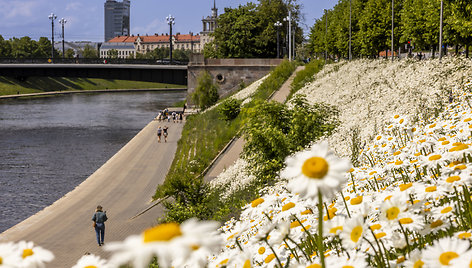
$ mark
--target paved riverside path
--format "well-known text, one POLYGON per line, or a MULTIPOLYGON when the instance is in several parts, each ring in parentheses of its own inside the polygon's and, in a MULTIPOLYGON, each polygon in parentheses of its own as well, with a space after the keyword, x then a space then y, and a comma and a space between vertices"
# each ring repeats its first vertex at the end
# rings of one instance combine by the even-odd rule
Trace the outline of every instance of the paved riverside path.
MULTIPOLYGON (((229 146, 224 153, 220 155, 213 165, 204 176, 204 180, 208 182, 212 180, 218 176, 222 172, 227 168, 234 164, 237 159, 239 158, 245 144, 245 141, 243 137, 234 140, 229 146)), ((305 68, 305 66, 299 66, 289 78, 281 87, 280 89, 273 94, 269 100, 283 103, 288 96, 290 92, 292 83, 297 73, 305 68)))
POLYGON ((56 257, 54 261, 46 265, 46 267, 72 267, 82 255, 87 252, 101 256, 108 259, 110 254, 97 244, 91 219, 97 205, 102 205, 109 219, 106 223, 105 238, 105 243, 113 241, 121 241, 131 234, 139 234, 145 229, 155 225, 157 218, 163 214, 163 206, 156 206, 136 218, 130 219, 148 207, 158 184, 163 182, 174 157, 184 124, 152 121, 116 154, 86 180, 70 192, 50 206, 1 234, 0 242, 25 240, 34 242, 40 246, 53 252, 56 257), (156 133, 158 125, 169 125, 169 134, 167 143, 158 143, 156 133))

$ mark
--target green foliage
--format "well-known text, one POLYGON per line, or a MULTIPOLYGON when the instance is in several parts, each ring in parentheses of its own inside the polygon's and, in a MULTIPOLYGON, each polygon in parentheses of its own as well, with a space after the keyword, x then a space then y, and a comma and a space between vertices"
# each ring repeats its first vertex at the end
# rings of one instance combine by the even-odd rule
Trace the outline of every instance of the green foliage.
POLYGON ((236 118, 239 114, 241 109, 241 105, 242 101, 232 98, 231 98, 224 100, 220 105, 218 109, 218 110, 221 116, 221 119, 226 121, 230 121, 236 118))
POLYGON ((86 45, 82 50, 81 52, 83 58, 99 58, 98 51, 91 46, 90 45, 86 45))
POLYGON ((296 67, 297 62, 292 62, 285 60, 280 64, 272 71, 270 76, 266 79, 263 82, 259 87, 254 95, 253 99, 265 100, 269 98, 276 90, 278 90, 294 71, 296 67))
POLYGON ((108 50, 107 53, 107 57, 113 59, 117 59, 118 57, 118 50, 114 49, 110 49, 112 50, 108 50))
MULTIPOLYGON (((160 220, 164 222, 173 221, 180 222, 191 217, 197 217, 201 219, 207 219, 226 220, 228 216, 238 212, 241 206, 257 194, 255 188, 243 189, 224 201, 220 200, 220 193, 226 189, 214 189, 210 190, 201 175, 204 170, 229 141, 239 132, 245 119, 240 114, 234 119, 228 122, 222 119, 218 109, 212 109, 199 114, 188 116, 178 144, 177 153, 164 183, 157 188, 154 199, 166 197, 171 197, 175 203, 166 203, 166 215, 160 220)), ((259 87, 252 99, 265 100, 286 81, 295 68, 295 64, 285 61, 272 71, 270 75, 259 87)))
POLYGON ((292 100, 293 107, 289 108, 287 105, 274 102, 259 102, 253 107, 245 110, 246 115, 249 119, 245 125, 244 131, 246 135, 246 144, 244 148, 244 156, 249 162, 256 176, 262 184, 268 183, 274 180, 277 176, 278 171, 283 167, 284 159, 289 155, 297 151, 303 150, 312 141, 317 141, 321 136, 330 135, 338 124, 336 117, 338 112, 333 108, 323 104, 309 105, 303 96, 298 96, 292 100))
POLYGON ((305 65, 305 69, 298 72, 295 77, 292 83, 290 93, 288 97, 287 96, 287 100, 289 100, 293 94, 294 94, 304 86, 308 83, 313 81, 315 77, 314 76, 315 74, 321 70, 324 65, 324 61, 320 60, 312 60, 311 62, 305 65))
MULTIPOLYGON (((349 3, 352 2, 352 54, 357 57, 379 57, 379 52, 391 49, 392 13, 391 0, 339 0, 332 10, 328 10, 310 29, 310 37, 308 48, 320 58, 324 58, 325 50, 330 57, 347 58, 349 49, 349 3)), ((440 0, 394 0, 394 47, 396 51, 399 46, 404 47, 409 40, 416 50, 437 50, 439 41, 440 0)), ((472 44, 472 2, 465 0, 445 0, 444 5, 444 14, 443 43, 448 44, 464 45, 468 46, 472 44)))
MULTIPOLYGON (((301 28, 295 23, 300 20, 300 7, 295 1, 291 1, 290 5, 282 0, 259 0, 258 4, 250 2, 245 5, 241 5, 237 8, 225 8, 225 12, 219 16, 217 23, 219 24, 214 33, 214 41, 206 45, 204 49, 204 57, 215 58, 275 58, 277 50, 276 35, 277 37, 277 28, 273 25, 277 20, 282 22, 282 18, 287 17, 289 8, 291 9, 296 35, 296 40, 299 44, 303 40, 301 28)), ((280 29, 280 36, 286 36, 287 26, 284 24, 280 29)))
POLYGON ((218 88, 216 84, 214 84, 210 74, 205 70, 197 79, 197 86, 194 92, 191 97, 195 104, 202 110, 204 110, 217 102, 219 97, 218 92, 218 88))
POLYGON ((75 51, 72 49, 70 48, 66 50, 65 53, 65 58, 74 58, 75 56, 75 51))

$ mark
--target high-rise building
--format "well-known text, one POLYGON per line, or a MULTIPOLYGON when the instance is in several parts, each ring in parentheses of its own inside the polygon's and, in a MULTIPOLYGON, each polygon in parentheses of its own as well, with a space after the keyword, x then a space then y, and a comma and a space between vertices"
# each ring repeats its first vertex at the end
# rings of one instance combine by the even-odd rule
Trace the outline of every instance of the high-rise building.
POLYGON ((105 42, 117 36, 130 36, 130 0, 123 0, 122 2, 118 2, 115 0, 106 0, 104 7, 105 37, 105 42))

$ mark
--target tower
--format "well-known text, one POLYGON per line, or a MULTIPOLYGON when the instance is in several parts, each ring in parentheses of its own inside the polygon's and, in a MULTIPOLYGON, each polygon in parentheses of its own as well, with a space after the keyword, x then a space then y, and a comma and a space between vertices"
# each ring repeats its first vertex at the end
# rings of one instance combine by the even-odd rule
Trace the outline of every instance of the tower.
POLYGON ((207 17, 202 19, 203 29, 200 34, 200 46, 203 50, 204 45, 207 43, 212 41, 212 39, 209 35, 214 32, 217 26, 218 10, 216 7, 216 0, 214 0, 214 4, 212 9, 211 10, 211 16, 207 16, 207 17))
POLYGON ((130 36, 130 0, 123 0, 122 2, 118 2, 115 0, 106 0, 104 7, 104 24, 105 32, 104 36, 105 42, 117 36, 130 36))

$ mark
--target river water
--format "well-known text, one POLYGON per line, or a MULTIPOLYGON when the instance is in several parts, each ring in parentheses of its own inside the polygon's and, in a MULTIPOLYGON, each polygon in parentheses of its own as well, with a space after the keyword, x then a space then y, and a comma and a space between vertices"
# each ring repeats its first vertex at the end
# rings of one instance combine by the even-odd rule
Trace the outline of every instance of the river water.
POLYGON ((100 167, 130 140, 156 116, 159 110, 166 108, 185 98, 185 92, 138 92, 134 93, 110 93, 65 95, 53 97, 13 100, 0 100, 0 233, 41 210, 72 190, 100 167))

